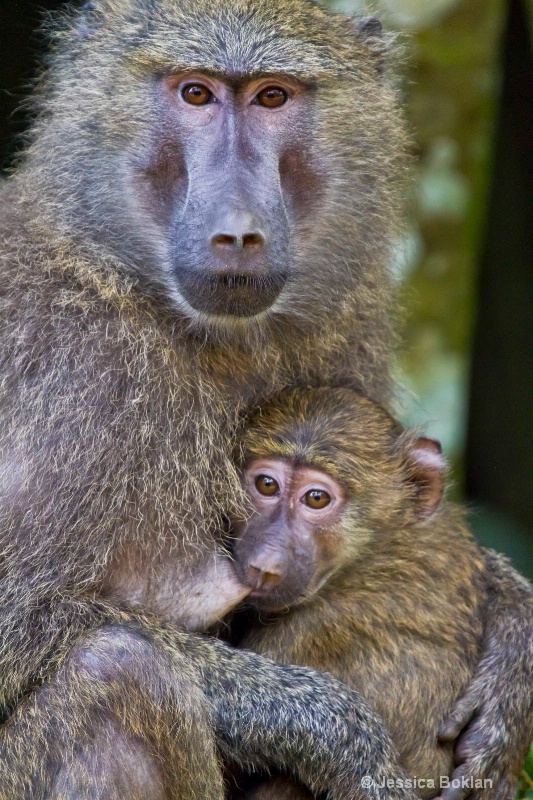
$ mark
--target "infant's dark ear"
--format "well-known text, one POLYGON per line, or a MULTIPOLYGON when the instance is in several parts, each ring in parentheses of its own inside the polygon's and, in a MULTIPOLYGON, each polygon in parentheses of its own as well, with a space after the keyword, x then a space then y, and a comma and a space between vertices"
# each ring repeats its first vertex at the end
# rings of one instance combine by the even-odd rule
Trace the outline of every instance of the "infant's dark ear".
POLYGON ((417 518, 427 519, 437 510, 443 497, 446 471, 446 462, 442 454, 442 448, 440 442, 434 439, 420 436, 411 447, 408 453, 409 482, 415 486, 415 507, 417 518))

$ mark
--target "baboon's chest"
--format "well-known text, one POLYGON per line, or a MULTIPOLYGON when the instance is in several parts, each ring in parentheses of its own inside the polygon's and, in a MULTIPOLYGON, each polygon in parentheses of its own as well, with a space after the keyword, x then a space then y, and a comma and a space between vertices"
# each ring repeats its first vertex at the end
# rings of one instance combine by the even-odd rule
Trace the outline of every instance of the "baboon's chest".
POLYGON ((212 550, 199 556, 196 562, 184 562, 182 550, 168 548, 154 555, 135 547, 115 559, 107 574, 102 591, 103 595, 115 602, 150 613, 191 630, 205 630, 221 619, 250 592, 238 581, 230 561, 216 549, 214 539, 212 550))

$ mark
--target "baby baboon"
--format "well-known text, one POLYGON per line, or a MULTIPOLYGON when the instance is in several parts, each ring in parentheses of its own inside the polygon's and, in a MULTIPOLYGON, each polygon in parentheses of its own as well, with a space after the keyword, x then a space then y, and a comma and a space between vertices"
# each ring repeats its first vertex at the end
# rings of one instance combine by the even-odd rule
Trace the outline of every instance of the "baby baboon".
MULTIPOLYGON (((243 480, 254 510, 249 521, 235 523, 235 559, 240 580, 254 589, 247 600, 255 610, 240 620, 241 646, 285 663, 308 665, 329 672, 362 693, 385 721, 420 797, 433 797, 451 783, 454 763, 451 743, 438 740, 438 727, 468 685, 480 657, 489 598, 490 570, 483 552, 474 544, 460 511, 443 500, 445 465, 438 442, 403 429, 381 407, 346 389, 316 389, 286 393, 262 408, 245 430, 242 450, 243 480)), ((258 800, 310 797, 282 777, 265 783, 245 796, 258 800)), ((509 781, 517 779, 524 753, 517 750, 509 781)), ((533 729, 524 729, 524 740, 533 735, 533 729)), ((525 711, 517 706, 518 720, 525 711)), ((389 776, 372 776, 377 782, 389 776)), ((524 642, 528 654, 532 643, 524 642)))
MULTIPOLYGON (((224 792, 217 747, 240 764, 285 768, 316 791, 329 790, 333 800, 392 796, 378 789, 361 790, 360 777, 370 771, 399 774, 387 734, 356 693, 324 674, 280 665, 189 632, 208 626, 247 591, 229 572, 218 533, 223 512, 241 506, 241 488, 232 459, 238 418, 285 388, 344 384, 385 402, 390 395, 395 301, 387 266, 396 236, 405 138, 395 92, 384 69, 386 42, 374 20, 349 19, 305 0, 93 0, 60 21, 53 35, 54 52, 36 97, 36 120, 21 167, 2 187, 0 201, 0 589, 0 702, 8 719, 0 732, 0 796, 5 800, 68 798, 219 800, 224 792), (214 571, 233 583, 223 598, 205 591, 214 571)), ((510 576, 493 641, 488 640, 483 679, 460 709, 466 725, 474 696, 477 713, 468 765, 481 755, 497 723, 507 748, 515 716, 491 705, 493 697, 506 701, 509 669, 519 634, 528 624, 516 579, 510 576), (497 693, 485 691, 487 674, 498 685, 497 693)), ((482 767, 493 774, 493 758, 482 767)))

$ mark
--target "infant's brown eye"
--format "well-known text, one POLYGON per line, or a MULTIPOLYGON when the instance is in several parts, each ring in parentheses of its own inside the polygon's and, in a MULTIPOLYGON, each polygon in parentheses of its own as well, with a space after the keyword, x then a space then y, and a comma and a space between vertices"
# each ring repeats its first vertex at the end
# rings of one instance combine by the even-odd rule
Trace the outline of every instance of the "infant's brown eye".
POLYGON ((277 108, 283 106, 286 102, 288 98, 288 95, 286 91, 278 87, 267 87, 258 94, 255 102, 260 105, 267 108, 277 108))
POLYGON ((276 480, 269 476, 265 475, 261 475, 256 479, 255 484, 256 488, 259 493, 265 496, 273 496, 279 493, 279 485, 276 480))
POLYGON ((322 509, 328 506, 331 502, 331 498, 328 493, 322 490, 311 490, 305 494, 305 501, 308 506, 313 509, 318 510, 322 509))
POLYGON ((213 94, 206 86, 199 84, 188 84, 182 91, 182 98, 189 104, 199 106, 208 104, 213 98, 213 94))

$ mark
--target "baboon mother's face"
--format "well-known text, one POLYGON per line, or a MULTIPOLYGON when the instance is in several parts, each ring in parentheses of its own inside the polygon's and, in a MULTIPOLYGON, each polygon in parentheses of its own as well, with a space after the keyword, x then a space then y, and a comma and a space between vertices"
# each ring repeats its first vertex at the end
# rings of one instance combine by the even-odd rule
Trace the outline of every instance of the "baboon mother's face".
POLYGON ((305 320, 332 314, 350 293, 355 297, 363 273, 381 260, 395 211, 391 177, 397 173, 395 157, 403 148, 393 94, 383 81, 376 52, 377 25, 349 19, 303 0, 99 0, 86 4, 65 28, 51 74, 47 111, 34 147, 55 196, 63 198, 58 213, 68 215, 68 229, 111 250, 113 256, 170 300, 173 306, 195 322, 261 319, 266 315, 305 320))
POLYGON ((194 310, 209 315, 254 316, 271 307, 284 289, 291 271, 291 242, 299 221, 304 220, 311 209, 317 174, 306 143, 312 128, 312 90, 287 74, 253 78, 237 75, 231 78, 194 71, 168 75, 160 86, 165 122, 154 164, 145 175, 145 189, 165 215, 168 240, 168 271, 176 292, 194 310))

